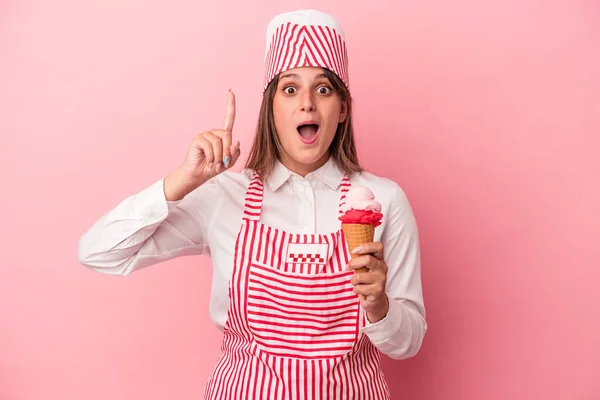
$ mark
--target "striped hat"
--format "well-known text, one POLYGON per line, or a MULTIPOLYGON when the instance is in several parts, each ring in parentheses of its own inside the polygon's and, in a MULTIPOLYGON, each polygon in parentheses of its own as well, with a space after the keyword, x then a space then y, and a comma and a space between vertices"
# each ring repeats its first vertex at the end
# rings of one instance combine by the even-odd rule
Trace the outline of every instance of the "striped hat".
POLYGON ((327 68, 333 72, 349 87, 348 64, 344 33, 336 20, 331 16, 323 12, 315 10, 299 10, 281 14, 274 17, 270 22, 267 29, 267 38, 265 60, 265 75, 264 90, 276 75, 287 70, 300 67, 310 66, 327 68))

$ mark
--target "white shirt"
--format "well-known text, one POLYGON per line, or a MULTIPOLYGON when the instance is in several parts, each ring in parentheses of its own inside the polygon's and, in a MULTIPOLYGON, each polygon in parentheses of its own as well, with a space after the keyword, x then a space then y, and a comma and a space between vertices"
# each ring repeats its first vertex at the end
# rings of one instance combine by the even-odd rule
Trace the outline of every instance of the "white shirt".
MULTIPOLYGON (((226 321, 228 306, 228 287, 234 263, 234 245, 242 220, 245 192, 252 177, 252 171, 244 170, 240 172, 225 171, 202 185, 179 201, 167 201, 164 192, 164 179, 127 198, 100 218, 80 239, 78 249, 79 260, 84 265, 100 273, 126 275, 159 262, 186 255, 211 255, 213 272, 209 309, 213 322, 222 329, 226 321)), ((417 226, 409 202, 402 189, 393 181, 367 172, 350 176, 351 184, 368 186, 382 205, 383 223, 375 229, 375 242, 381 241, 384 247, 384 258, 388 267, 386 293, 389 299, 389 311, 385 318, 373 324, 368 323, 362 330, 381 352, 395 359, 412 357, 419 350, 427 328, 420 276, 420 253, 417 226)), ((261 222, 292 233, 332 233, 340 228, 338 209, 341 192, 340 185, 343 173, 330 158, 323 167, 303 177, 291 172, 278 161, 272 174, 265 182, 261 222)))

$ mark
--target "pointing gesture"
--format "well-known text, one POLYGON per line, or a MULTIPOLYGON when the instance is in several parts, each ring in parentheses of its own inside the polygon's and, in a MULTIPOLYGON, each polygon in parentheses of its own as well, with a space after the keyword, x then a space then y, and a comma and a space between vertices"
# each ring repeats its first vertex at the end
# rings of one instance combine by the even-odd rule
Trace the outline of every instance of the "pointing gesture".
POLYGON ((233 142, 232 135, 235 117, 235 97, 231 89, 228 93, 226 112, 223 122, 222 129, 212 129, 196 135, 193 139, 182 165, 166 178, 165 185, 165 193, 168 199, 180 199, 205 182, 234 165, 240 155, 239 141, 233 142))
MULTIPOLYGON (((223 162, 226 169, 230 160, 232 160, 232 156, 239 148, 239 144, 232 149, 232 132, 234 124, 235 116, 235 96, 231 89, 228 93, 227 108, 223 124, 222 130, 229 133, 222 137, 223 145, 223 162)), ((236 161, 232 161, 232 165, 236 161)))
POLYGON ((230 90, 228 94, 227 108, 223 125, 222 129, 231 132, 233 128, 234 124, 236 107, 235 104, 235 97, 234 93, 230 90))

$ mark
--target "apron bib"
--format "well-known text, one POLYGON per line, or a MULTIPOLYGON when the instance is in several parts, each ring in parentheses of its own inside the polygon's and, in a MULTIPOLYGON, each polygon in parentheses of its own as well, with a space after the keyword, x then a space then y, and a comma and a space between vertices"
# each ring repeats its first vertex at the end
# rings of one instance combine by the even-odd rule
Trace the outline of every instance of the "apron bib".
MULTIPOLYGON (((263 183, 256 173, 246 191, 244 214, 236 242, 233 272, 229 287, 229 307, 222 346, 222 353, 207 384, 204 400, 236 400, 249 399, 282 400, 361 399, 384 400, 391 398, 380 365, 380 353, 360 330, 365 322, 358 297, 349 281, 354 272, 344 270, 351 258, 341 228, 329 234, 294 234, 262 224, 260 218, 263 194, 263 183)), ((342 181, 341 204, 350 186, 350 180, 345 176, 342 181)))

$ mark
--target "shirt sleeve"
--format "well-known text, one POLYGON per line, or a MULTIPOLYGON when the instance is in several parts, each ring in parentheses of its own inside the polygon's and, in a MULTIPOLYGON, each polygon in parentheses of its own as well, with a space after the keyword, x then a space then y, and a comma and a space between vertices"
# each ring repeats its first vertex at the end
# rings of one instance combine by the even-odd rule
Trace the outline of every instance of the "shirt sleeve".
POLYGON ((126 275, 143 268, 173 258, 188 255, 209 254, 207 237, 221 194, 220 187, 214 179, 208 181, 179 201, 167 201, 164 192, 164 178, 137 193, 126 198, 114 208, 99 218, 81 237, 78 244, 78 256, 80 263, 100 273, 119 275, 126 275))
POLYGON ((373 344, 383 353, 394 359, 402 359, 414 356, 420 348, 427 329, 424 304, 422 293, 420 255, 418 232, 415 218, 405 193, 397 185, 394 199, 388 212, 389 216, 380 240, 384 247, 384 259, 388 266, 386 291, 389 301, 389 312, 382 320, 372 324, 368 322, 362 330, 370 339, 373 344))

